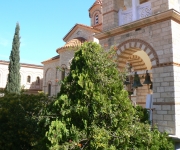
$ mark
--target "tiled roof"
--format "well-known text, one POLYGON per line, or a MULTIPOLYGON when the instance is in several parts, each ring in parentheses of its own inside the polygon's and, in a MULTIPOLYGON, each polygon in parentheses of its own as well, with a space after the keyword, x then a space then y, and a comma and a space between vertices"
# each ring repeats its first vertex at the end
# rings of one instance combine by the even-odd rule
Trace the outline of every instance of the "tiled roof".
POLYGON ((78 23, 74 25, 70 30, 64 37, 63 40, 65 41, 66 38, 71 32, 72 31, 77 27, 83 27, 87 29, 89 29, 93 32, 97 33, 101 32, 101 30, 97 28, 90 26, 82 24, 78 24, 78 23))
POLYGON ((60 56, 58 55, 56 56, 55 56, 49 59, 42 62, 42 63, 47 62, 54 60, 59 59, 60 56))
POLYGON ((57 52, 61 50, 67 49, 68 48, 72 48, 79 47, 87 40, 81 37, 77 37, 79 38, 75 38, 66 43, 63 47, 59 48, 56 50, 57 52))

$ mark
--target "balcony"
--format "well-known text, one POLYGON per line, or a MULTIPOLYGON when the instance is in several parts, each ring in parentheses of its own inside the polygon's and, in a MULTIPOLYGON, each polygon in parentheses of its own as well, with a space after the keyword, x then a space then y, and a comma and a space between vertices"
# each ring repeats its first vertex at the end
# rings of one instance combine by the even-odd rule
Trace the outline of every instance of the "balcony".
POLYGON ((130 23, 131 22, 144 18, 148 17, 152 15, 151 3, 149 2, 145 2, 147 3, 140 4, 136 6, 136 4, 132 5, 132 8, 130 8, 126 10, 122 11, 123 10, 119 10, 118 15, 119 13, 119 26, 130 23))

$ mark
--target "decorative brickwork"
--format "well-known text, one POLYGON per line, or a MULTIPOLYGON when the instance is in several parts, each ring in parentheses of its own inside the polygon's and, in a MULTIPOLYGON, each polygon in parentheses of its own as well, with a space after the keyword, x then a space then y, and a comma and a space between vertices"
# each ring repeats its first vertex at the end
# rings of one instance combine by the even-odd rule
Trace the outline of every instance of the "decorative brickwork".
POLYGON ((153 57, 150 59, 154 67, 155 66, 159 66, 159 60, 156 52, 151 45, 144 41, 140 39, 130 39, 122 43, 118 46, 118 49, 120 52, 121 53, 127 49, 127 45, 129 49, 130 48, 137 48, 142 50, 146 52, 149 57, 152 53, 153 57), (151 52, 148 52, 149 51, 151 52))
POLYGON ((154 68, 162 67, 167 66, 176 66, 180 67, 180 63, 172 62, 169 62, 165 63, 160 63, 159 65, 151 67, 154 68))

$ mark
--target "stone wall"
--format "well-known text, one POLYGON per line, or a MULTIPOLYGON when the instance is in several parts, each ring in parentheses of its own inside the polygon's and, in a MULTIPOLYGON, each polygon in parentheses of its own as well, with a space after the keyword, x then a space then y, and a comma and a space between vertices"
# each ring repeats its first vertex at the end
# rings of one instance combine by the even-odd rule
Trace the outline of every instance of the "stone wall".
POLYGON ((57 59, 55 60, 46 62, 44 65, 44 73, 43 77, 44 75, 43 84, 43 90, 47 95, 48 93, 48 84, 51 84, 51 95, 49 96, 56 96, 59 91, 60 91, 60 87, 58 83, 58 82, 60 79, 60 71, 56 68, 60 66, 59 61, 59 59, 57 59))
MULTIPOLYGON (((115 28, 119 26, 118 23, 119 19, 118 18, 118 11, 124 7, 120 6, 124 4, 123 0, 103 0, 102 6, 103 22, 103 31, 106 31, 115 28)), ((170 9, 174 9, 178 11, 180 11, 179 7, 179 3, 178 0, 149 0, 149 1, 151 4, 152 15, 156 15, 160 13, 164 12, 170 9)))
POLYGON ((172 38, 171 23, 173 23, 169 20, 162 22, 147 26, 147 27, 140 28, 139 30, 127 31, 126 33, 120 34, 103 39, 100 40, 100 43, 103 47, 108 49, 109 48, 112 46, 117 46, 117 47, 122 43, 128 40, 133 39, 140 39, 146 42, 151 46, 152 46, 154 50, 157 54, 158 55, 159 63, 164 63, 171 62, 172 60, 173 55, 172 54, 172 38))
MULTIPOLYGON (((43 66, 30 64, 23 64, 22 62, 20 70, 21 80, 21 84, 22 88, 26 89, 37 90, 42 90, 43 71, 43 66), (31 80, 31 83, 27 82, 27 77, 30 76, 31 80), (40 81, 40 82, 38 85, 36 81, 37 81, 37 77, 39 77, 40 81)), ((8 71, 9 73, 8 66, 9 62, 7 61, 0 61, 0 88, 5 88, 7 81, 8 71)))
POLYGON ((177 115, 177 111, 175 109, 176 100, 175 93, 176 92, 174 86, 174 69, 177 67, 173 66, 165 66, 163 67, 154 68, 153 70, 154 84, 153 93, 153 102, 154 100, 153 107, 155 108, 154 115, 153 120, 154 118, 154 124, 155 122, 158 126, 160 131, 166 131, 171 134, 179 135, 179 132, 177 132, 178 126, 174 125, 176 124, 175 116, 177 115))
POLYGON ((78 29, 70 36, 66 42, 68 42, 73 39, 79 37, 81 37, 87 40, 88 41, 93 41, 93 32, 89 30, 81 28, 78 29))
MULTIPOLYGON (((109 49, 110 46, 114 45, 119 48, 117 49, 118 56, 127 49, 131 47, 134 48, 139 48, 145 51, 149 57, 151 61, 152 65, 153 95, 153 108, 155 108, 153 115, 153 120, 155 124, 157 124, 160 131, 167 131, 169 134, 180 135, 179 127, 180 125, 180 100, 179 102, 180 94, 180 81, 179 77, 180 73, 180 55, 179 51, 180 43, 179 39, 180 31, 180 25, 174 21, 170 20, 165 20, 167 21, 158 22, 154 24, 141 28, 137 30, 129 31, 106 38, 100 40, 100 44, 105 47, 103 48, 109 49), (153 56, 152 53, 147 51, 147 47, 148 45, 152 47, 156 55, 153 56), (144 41, 148 44, 143 44, 138 41, 139 39, 144 41), (154 60, 157 60, 156 63, 153 63, 154 60), (131 41, 129 43, 125 41, 131 41), (121 43, 125 42, 125 44, 121 43), (157 59, 153 57, 157 57, 157 59)), ((146 94, 149 92, 145 86, 137 89, 136 93, 136 102, 143 105, 145 102, 146 94)))

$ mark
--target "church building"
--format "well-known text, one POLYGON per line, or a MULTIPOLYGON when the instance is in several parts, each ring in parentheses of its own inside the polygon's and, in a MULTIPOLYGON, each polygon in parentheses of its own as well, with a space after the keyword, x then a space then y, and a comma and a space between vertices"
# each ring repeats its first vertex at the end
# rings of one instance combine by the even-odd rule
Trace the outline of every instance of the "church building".
MULTIPOLYGON (((25 90, 27 94, 36 94, 39 92, 37 91, 42 91, 43 81, 43 66, 41 65, 30 64, 24 63, 20 63, 20 67, 21 85, 21 89, 25 90)), ((8 69, 9 61, 0 60, 0 89, 4 89, 5 88, 7 83, 7 79, 9 71, 8 69)), ((0 92, 0 96, 2 95, 0 92)))
POLYGON ((117 65, 119 70, 123 70, 128 64, 130 67, 127 77, 128 81, 125 87, 130 93, 130 98, 134 104, 137 104, 147 108, 147 101, 148 95, 152 95, 153 102, 151 103, 150 109, 152 109, 152 122, 157 125, 159 130, 168 132, 173 138, 180 139, 180 55, 180 0, 96 0, 93 5, 89 9, 89 16, 92 24, 89 26, 77 23, 63 38, 66 44, 55 51, 59 54, 58 55, 42 62, 44 66, 43 91, 51 96, 55 95, 59 92, 60 87, 57 81, 62 80, 69 73, 70 65, 74 55, 74 51, 73 50, 82 45, 83 42, 88 41, 93 41, 98 43, 106 50, 113 46, 117 47, 117 65), (136 84, 134 79, 138 76, 139 82, 136 84), (61 67, 60 71, 56 68, 61 67))

